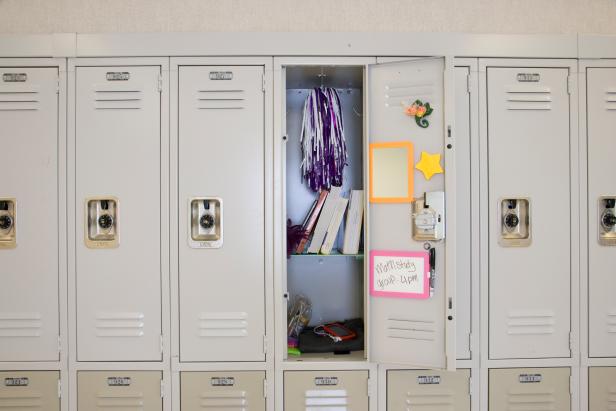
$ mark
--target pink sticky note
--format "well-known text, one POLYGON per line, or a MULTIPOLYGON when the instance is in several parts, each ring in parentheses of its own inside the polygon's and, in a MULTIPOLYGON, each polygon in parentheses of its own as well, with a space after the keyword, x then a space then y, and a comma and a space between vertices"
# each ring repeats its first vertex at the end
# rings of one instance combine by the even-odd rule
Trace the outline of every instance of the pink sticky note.
POLYGON ((370 252, 370 294, 377 297, 407 298, 424 299, 429 298, 429 253, 426 251, 398 251, 374 250, 370 252))

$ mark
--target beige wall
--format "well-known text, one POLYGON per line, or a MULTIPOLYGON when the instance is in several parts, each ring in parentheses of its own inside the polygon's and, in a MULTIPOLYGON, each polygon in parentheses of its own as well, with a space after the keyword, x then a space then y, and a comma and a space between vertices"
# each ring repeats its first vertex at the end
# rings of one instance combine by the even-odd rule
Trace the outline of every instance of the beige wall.
POLYGON ((0 33, 107 32, 222 31, 432 31, 494 33, 593 33, 616 34, 616 0, 352 0, 0 0, 0 33))

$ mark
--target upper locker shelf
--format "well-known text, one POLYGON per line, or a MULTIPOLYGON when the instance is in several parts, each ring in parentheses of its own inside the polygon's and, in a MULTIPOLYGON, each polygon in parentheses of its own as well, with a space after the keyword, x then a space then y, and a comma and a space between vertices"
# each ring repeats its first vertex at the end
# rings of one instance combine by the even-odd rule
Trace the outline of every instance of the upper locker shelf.
POLYGON ((455 257, 453 243, 446 245, 445 237, 453 235, 453 218, 445 224, 448 210, 454 210, 454 173, 446 174, 448 166, 453 168, 453 147, 445 132, 447 119, 445 101, 447 71, 453 68, 446 66, 445 58, 427 58, 408 61, 380 64, 369 67, 368 128, 369 152, 369 209, 368 218, 369 234, 367 263, 369 306, 369 348, 371 362, 405 364, 418 367, 437 368, 455 368, 455 317, 453 313, 453 293, 455 288, 453 264, 446 266, 455 257))

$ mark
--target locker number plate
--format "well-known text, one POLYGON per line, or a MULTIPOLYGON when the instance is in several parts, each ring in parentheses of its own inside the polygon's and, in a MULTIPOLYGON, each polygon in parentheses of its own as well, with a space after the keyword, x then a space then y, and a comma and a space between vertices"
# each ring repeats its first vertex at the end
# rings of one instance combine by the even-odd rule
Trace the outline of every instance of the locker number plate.
POLYGON ((333 386, 338 385, 338 378, 336 377, 315 377, 315 385, 318 386, 333 386))
POLYGON ((519 375, 519 382, 522 383, 540 383, 542 380, 542 375, 540 374, 523 374, 519 375))
POLYGON ((540 80, 540 74, 538 73, 518 73, 517 76, 517 81, 520 82, 539 82, 540 80))
POLYGON ((109 377, 108 376, 107 381, 108 386, 130 386, 131 384, 131 378, 129 377, 109 377))
POLYGON ((211 380, 211 385, 214 386, 234 386, 235 381, 234 377, 212 377, 211 380))
POLYGON ((417 383, 420 385, 433 385, 440 384, 441 380, 441 376, 418 376, 417 379, 417 383))
POLYGON ((25 73, 4 73, 3 76, 3 81, 6 82, 26 82, 27 80, 27 74, 25 73))
POLYGON ((130 78, 130 73, 128 72, 108 72, 107 71, 106 76, 107 81, 128 81, 130 78))
POLYGON ((29 384, 29 379, 26 377, 16 377, 12 378, 5 378, 4 383, 4 385, 8 387, 23 386, 28 386, 29 384))
POLYGON ((233 72, 227 71, 211 71, 209 74, 209 79, 212 80, 232 80, 233 78, 233 72))

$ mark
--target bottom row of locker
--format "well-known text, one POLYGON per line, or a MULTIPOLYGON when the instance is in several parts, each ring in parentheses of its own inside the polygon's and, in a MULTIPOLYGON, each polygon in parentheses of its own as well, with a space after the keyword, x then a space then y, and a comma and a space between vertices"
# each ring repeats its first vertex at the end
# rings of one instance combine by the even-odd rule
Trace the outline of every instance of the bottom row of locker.
MULTIPOLYGON (((525 409, 570 411, 570 368, 530 368, 526 369, 490 369, 489 374, 489 410, 525 409)), ((284 411, 323 409, 340 411, 349 410, 368 410, 368 371, 286 371, 284 377, 284 411)), ((415 370, 388 370, 387 375, 387 408, 391 410, 409 409, 418 410, 470 410, 470 370, 447 372, 415 370)), ((162 410, 161 389, 162 372, 156 371, 79 371, 77 381, 78 410, 115 409, 138 409, 148 411, 162 410)), ((221 372, 181 372, 181 410, 224 409, 265 410, 265 373, 261 371, 221 372)), ((3 383, 0 389, 0 409, 18 410, 31 409, 59 410, 59 371, 29 371, 25 372, 0 372, 3 383)), ((589 370, 589 410, 616 410, 616 367, 594 367, 589 370)))

